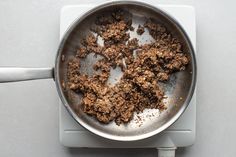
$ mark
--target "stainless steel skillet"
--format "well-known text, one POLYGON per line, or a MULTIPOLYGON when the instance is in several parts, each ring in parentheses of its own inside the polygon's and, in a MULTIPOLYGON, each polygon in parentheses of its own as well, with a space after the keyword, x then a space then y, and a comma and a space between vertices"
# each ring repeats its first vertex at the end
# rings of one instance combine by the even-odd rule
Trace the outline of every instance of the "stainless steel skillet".
MULTIPOLYGON (((193 47, 187 35, 182 27, 178 23, 176 20, 160 9, 144 3, 132 1, 117 1, 100 5, 87 12, 81 17, 76 20, 70 27, 65 34, 59 46, 54 68, 10 68, 5 67, 0 69, 0 82, 6 82, 37 79, 48 78, 54 78, 58 93, 64 105, 73 118, 81 125, 90 131, 98 135, 109 139, 121 141, 129 141, 140 140, 154 135, 159 133, 168 127, 176 121, 188 106, 194 91, 196 82, 196 62, 193 47), (146 110, 140 115, 141 119, 137 122, 137 116, 135 115, 133 120, 129 124, 118 126, 114 123, 111 123, 107 125, 99 123, 93 118, 84 114, 78 105, 77 105, 80 98, 75 95, 70 91, 62 89, 62 82, 66 80, 67 65, 68 61, 74 54, 79 45, 81 39, 87 35, 90 31, 90 29, 94 24, 96 17, 104 12, 108 13, 117 8, 120 8, 124 10, 128 10, 132 15, 134 28, 139 24, 143 24, 147 18, 153 18, 158 22, 162 24, 177 38, 182 42, 184 51, 188 54, 191 59, 191 61, 186 70, 172 75, 170 80, 167 85, 162 85, 168 97, 166 100, 167 110, 160 113, 158 110, 146 110), (75 114, 75 109, 79 113, 75 114), (61 60, 65 57, 65 61, 61 60)), ((84 64, 84 70, 89 72, 90 63, 93 62, 93 58, 89 58, 84 64)), ((144 42, 150 39, 144 35, 144 38, 140 38, 140 41, 144 42)), ((136 37, 135 34, 131 34, 131 37, 136 37)))

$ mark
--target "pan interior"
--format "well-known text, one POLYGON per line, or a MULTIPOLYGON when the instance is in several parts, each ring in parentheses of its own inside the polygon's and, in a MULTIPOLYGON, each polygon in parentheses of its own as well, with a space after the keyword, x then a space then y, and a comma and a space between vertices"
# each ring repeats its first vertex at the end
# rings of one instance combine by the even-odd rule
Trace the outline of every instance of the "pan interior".
MULTIPOLYGON (((100 123, 95 119, 93 117, 89 116, 82 111, 79 104, 81 96, 69 90, 60 90, 63 99, 65 104, 69 109, 76 120, 83 126, 95 133, 112 139, 123 140, 127 139, 130 137, 136 137, 155 132, 157 133, 161 131, 161 127, 168 122, 186 107, 189 97, 191 97, 190 93, 193 82, 194 75, 194 66, 193 51, 189 42, 179 27, 169 18, 159 10, 137 3, 119 3, 115 5, 104 5, 89 12, 84 16, 77 20, 68 32, 64 39, 60 47, 57 61, 58 63, 57 69, 58 73, 58 82, 62 83, 67 81, 66 75, 67 71, 67 65, 69 60, 74 57, 76 51, 80 45, 80 41, 90 32, 90 28, 95 25, 95 20, 98 15, 106 13, 109 14, 115 9, 120 9, 125 10, 132 14, 132 25, 135 29, 133 33, 129 33, 131 38, 137 37, 141 43, 149 42, 153 40, 149 35, 148 31, 145 28, 145 33, 141 36, 136 35, 136 30, 139 24, 142 25, 146 22, 147 18, 152 18, 166 27, 169 32, 175 37, 179 39, 183 45, 183 49, 192 59, 186 70, 173 74, 168 83, 162 85, 167 96, 165 103, 168 109, 160 113, 157 109, 147 109, 142 113, 138 115, 135 114, 133 120, 127 124, 122 124, 118 127, 113 121, 109 124, 104 124, 100 123), (65 61, 61 62, 62 55, 65 61)), ((93 73, 91 66, 97 58, 90 54, 82 63, 82 71, 88 73, 93 73)), ((119 68, 113 71, 113 72, 111 77, 115 78, 120 76, 119 68)), ((113 82, 114 78, 109 80, 113 82)))

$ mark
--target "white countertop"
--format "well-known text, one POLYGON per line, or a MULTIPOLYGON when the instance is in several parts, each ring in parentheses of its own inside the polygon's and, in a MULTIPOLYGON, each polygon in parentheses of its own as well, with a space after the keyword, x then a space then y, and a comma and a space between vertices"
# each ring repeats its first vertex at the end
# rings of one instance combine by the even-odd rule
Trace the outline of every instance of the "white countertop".
MULTIPOLYGON (((236 97, 236 11, 235 7, 236 1, 232 0, 215 2, 214 0, 198 0, 194 2, 191 0, 160 0, 160 4, 183 4, 192 5, 196 8, 197 22, 198 77, 197 112, 197 134, 196 143, 191 147, 177 150, 177 156, 195 157, 204 156, 223 156, 232 157, 236 155, 235 143, 236 137, 236 97)), ((20 156, 49 157, 54 156, 61 157, 82 156, 80 157, 111 156, 129 156, 134 155, 138 157, 148 157, 157 156, 156 149, 69 149, 61 146, 59 142, 58 115, 58 106, 47 104, 55 104, 56 100, 49 98, 57 95, 55 87, 51 85, 53 81, 40 80, 20 83, 0 84, 0 156, 16 157, 20 156), (45 96, 41 94, 46 91, 51 91, 52 95, 45 96), (33 93, 29 88, 35 89, 33 93), (38 88, 42 86, 46 88, 38 88), (30 96, 30 100, 26 98, 30 96)), ((49 0, 34 1, 28 0, 20 1, 9 0, 0 2, 0 66, 15 66, 44 67, 48 65, 53 66, 55 54, 59 41, 59 18, 60 8, 65 5, 72 4, 81 4, 82 1, 74 0, 65 1, 49 0)), ((94 2, 97 0, 88 0, 86 2, 94 2)))

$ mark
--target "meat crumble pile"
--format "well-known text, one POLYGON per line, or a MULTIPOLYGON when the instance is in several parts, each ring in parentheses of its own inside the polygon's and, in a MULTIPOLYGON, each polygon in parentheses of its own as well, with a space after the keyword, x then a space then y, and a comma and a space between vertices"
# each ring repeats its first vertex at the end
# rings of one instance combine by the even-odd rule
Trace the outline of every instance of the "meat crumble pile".
POLYGON ((184 70, 189 62, 187 55, 183 52, 181 43, 169 33, 165 27, 155 22, 149 18, 143 26, 139 25, 136 31, 138 35, 142 35, 146 29, 154 40, 153 42, 141 45, 136 37, 131 39, 128 32, 133 30, 131 18, 124 17, 124 11, 119 10, 108 16, 101 16, 96 19, 96 27, 91 29, 91 34, 81 41, 81 46, 78 50, 74 59, 71 59, 68 64, 67 75, 68 80, 66 84, 67 88, 83 95, 81 103, 82 110, 89 115, 93 116, 99 121, 103 123, 108 123, 114 120, 118 126, 123 123, 127 123, 133 118, 134 112, 141 112, 146 108, 164 110, 167 108, 163 102, 165 93, 164 92, 159 85, 159 82, 164 82, 168 81, 170 75, 180 70, 184 70), (94 64, 93 69, 97 72, 91 76, 80 72, 81 60, 91 53, 94 53, 103 57, 94 64), (114 85, 109 85, 107 82, 110 75, 111 68, 115 68, 120 67, 123 73, 123 75, 119 81, 114 85), (102 46, 97 43, 98 36, 102 38, 105 44, 102 46))

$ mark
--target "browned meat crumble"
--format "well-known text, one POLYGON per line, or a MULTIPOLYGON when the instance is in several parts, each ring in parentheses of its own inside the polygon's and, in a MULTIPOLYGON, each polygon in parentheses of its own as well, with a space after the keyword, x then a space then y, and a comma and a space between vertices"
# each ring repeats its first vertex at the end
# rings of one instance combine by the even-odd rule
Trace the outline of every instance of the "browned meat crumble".
POLYGON ((150 19, 143 26, 139 25, 137 31, 140 36, 144 31, 144 27, 146 27, 150 34, 155 40, 155 41, 149 44, 140 45, 137 38, 130 39, 128 30, 133 30, 131 19, 125 19, 123 11, 117 11, 108 16, 99 16, 96 22, 97 27, 93 31, 97 33, 104 41, 104 46, 98 45, 96 36, 91 33, 81 42, 82 46, 78 50, 74 59, 70 60, 68 64, 67 76, 68 80, 66 86, 69 90, 73 90, 77 93, 82 93, 83 97, 81 102, 82 110, 89 115, 93 116, 99 121, 103 123, 108 123, 114 121, 119 125, 123 123, 127 123, 133 118, 134 112, 142 112, 145 108, 165 110, 167 108, 163 102, 165 93, 158 84, 160 82, 166 82, 169 78, 171 74, 177 71, 184 70, 189 61, 188 57, 182 50, 181 43, 168 32, 164 26, 154 22, 150 19), (94 62, 93 68, 96 72, 93 76, 89 76, 80 72, 80 60, 86 57, 90 53, 94 53, 104 57, 95 63, 94 62), (113 86, 107 84, 111 68, 114 68, 118 66, 123 70, 123 75, 119 81, 113 86), (137 55, 133 55, 135 51, 137 55))
POLYGON ((140 25, 139 25, 136 32, 137 32, 138 35, 141 35, 145 32, 144 27, 143 27, 140 25))

